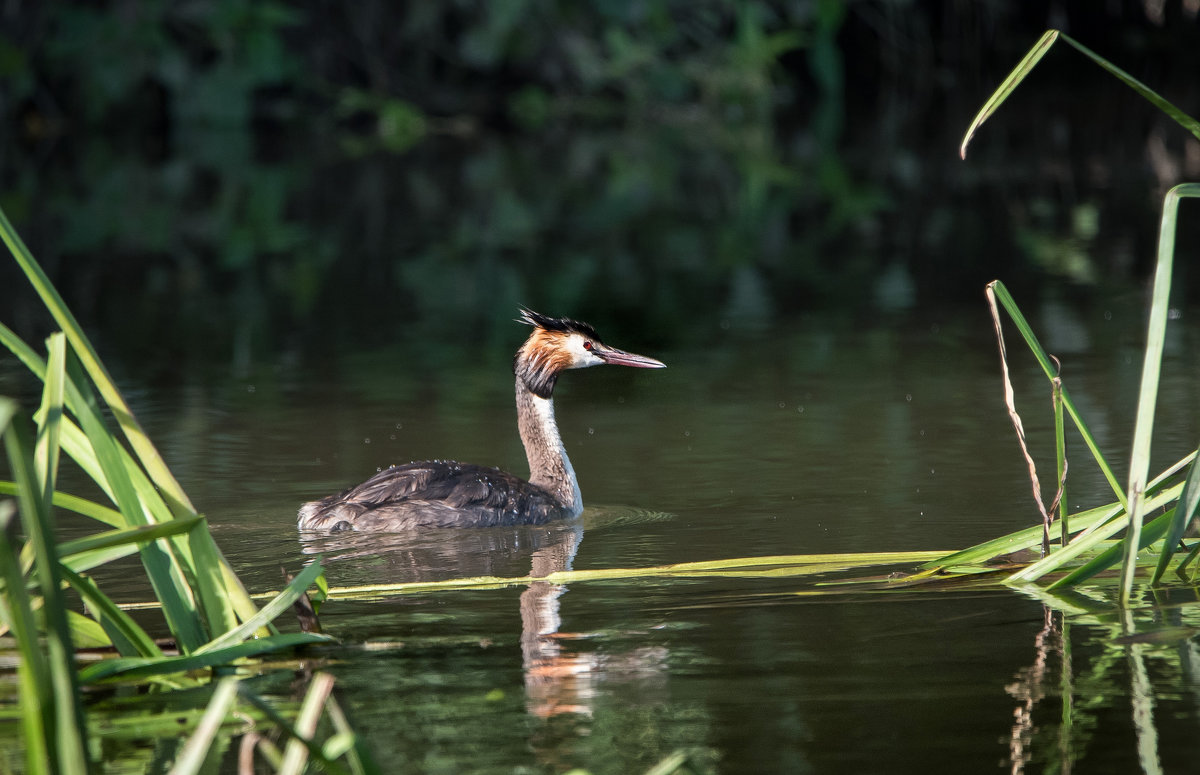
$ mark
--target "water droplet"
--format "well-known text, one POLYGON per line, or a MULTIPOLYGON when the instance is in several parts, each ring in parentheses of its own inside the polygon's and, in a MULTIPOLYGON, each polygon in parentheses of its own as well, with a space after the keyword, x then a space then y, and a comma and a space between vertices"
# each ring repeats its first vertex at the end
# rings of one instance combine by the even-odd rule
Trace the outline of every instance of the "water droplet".
POLYGON ((797 413, 803 413, 805 410, 804 405, 803 407, 802 405, 797 407, 797 413))
POLYGON ((252 384, 247 386, 247 392, 250 393, 255 393, 256 391, 256 387, 252 384))
POLYGON ((366 444, 370 444, 371 442, 371 440, 368 436, 366 439, 365 437, 363 443, 366 444))
POLYGON ((925 431, 926 430, 922 429, 919 431, 919 435, 922 437, 926 436, 925 435, 925 431))
POLYGON ((396 423, 395 427, 397 430, 401 430, 403 427, 402 423, 396 423))
POLYGON ((684 433, 684 437, 690 437, 691 433, 690 430, 685 430, 684 433))
POLYGON ((390 434, 389 439, 393 441, 397 440, 396 439, 396 435, 394 434, 390 434))
POLYGON ((1110 310, 1106 310, 1103 315, 1103 316, 1106 321, 1110 321, 1112 318, 1112 313, 1110 310))
POLYGON ((908 403, 912 401, 912 395, 910 394, 906 394, 905 399, 908 403))
POLYGON ((782 409, 786 408, 786 403, 782 401, 778 403, 778 408, 782 409))

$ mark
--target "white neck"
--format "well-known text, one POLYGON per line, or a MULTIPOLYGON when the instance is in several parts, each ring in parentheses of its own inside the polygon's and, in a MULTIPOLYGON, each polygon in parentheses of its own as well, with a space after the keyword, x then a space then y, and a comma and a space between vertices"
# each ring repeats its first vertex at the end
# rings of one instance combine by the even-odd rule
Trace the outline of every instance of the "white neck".
POLYGON ((530 469, 530 482, 550 492, 560 504, 575 516, 582 512, 582 498, 575 473, 567 455, 556 425, 552 398, 542 398, 532 393, 518 376, 516 383, 516 400, 519 430, 526 452, 530 469))

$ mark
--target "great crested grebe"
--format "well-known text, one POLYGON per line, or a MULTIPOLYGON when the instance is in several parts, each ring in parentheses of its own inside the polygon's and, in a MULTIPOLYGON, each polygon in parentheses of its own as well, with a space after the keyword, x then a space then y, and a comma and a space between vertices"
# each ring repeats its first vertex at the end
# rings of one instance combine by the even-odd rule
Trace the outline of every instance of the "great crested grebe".
POLYGON ((644 368, 664 368, 663 362, 603 345, 591 325, 570 319, 550 317, 521 308, 519 321, 535 328, 513 358, 518 426, 530 467, 529 481, 494 468, 451 461, 424 461, 389 467, 357 486, 317 501, 304 503, 297 516, 300 530, 395 532, 426 528, 537 524, 580 515, 583 507, 579 486, 556 425, 552 395, 559 374, 566 370, 608 364, 644 368))

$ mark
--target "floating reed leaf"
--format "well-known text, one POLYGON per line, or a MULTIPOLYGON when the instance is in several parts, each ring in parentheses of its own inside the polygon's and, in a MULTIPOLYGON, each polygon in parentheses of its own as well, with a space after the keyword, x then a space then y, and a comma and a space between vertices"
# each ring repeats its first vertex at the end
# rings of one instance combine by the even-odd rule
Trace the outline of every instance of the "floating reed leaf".
POLYGON ((488 576, 456 578, 439 581, 398 583, 329 588, 329 600, 375 598, 419 592, 430 592, 470 588, 494 588, 528 584, 537 581, 555 584, 567 584, 589 581, 616 581, 654 577, 794 577, 850 570, 919 563, 947 556, 944 550, 907 552, 835 554, 823 555, 781 555, 701 561, 640 568, 595 569, 557 572, 545 576, 503 577, 488 576))

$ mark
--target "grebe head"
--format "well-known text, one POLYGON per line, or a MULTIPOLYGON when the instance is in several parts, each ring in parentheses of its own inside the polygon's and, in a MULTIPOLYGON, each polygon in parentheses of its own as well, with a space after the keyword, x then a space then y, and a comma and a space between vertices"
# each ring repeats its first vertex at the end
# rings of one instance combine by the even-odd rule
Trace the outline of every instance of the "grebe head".
POLYGON ((655 359, 627 352, 604 344, 591 326, 586 323, 565 318, 552 318, 521 307, 518 321, 534 327, 533 331, 514 357, 514 372, 533 393, 543 398, 551 397, 558 374, 565 370, 589 367, 604 364, 619 365, 642 368, 664 368, 665 364, 655 359))

